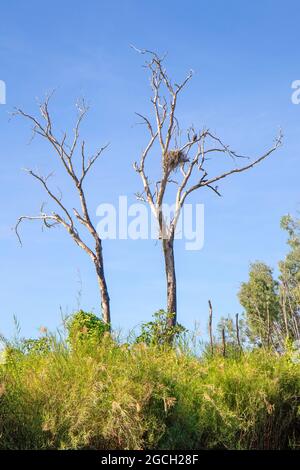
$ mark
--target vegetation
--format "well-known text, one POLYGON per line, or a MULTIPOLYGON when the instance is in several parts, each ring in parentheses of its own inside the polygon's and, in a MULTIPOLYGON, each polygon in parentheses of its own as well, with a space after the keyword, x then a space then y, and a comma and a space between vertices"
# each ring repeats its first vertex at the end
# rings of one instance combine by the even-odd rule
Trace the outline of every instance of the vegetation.
POLYGON ((170 335, 167 329, 168 314, 158 313, 150 326, 146 324, 137 340, 122 344, 103 329, 103 323, 91 314, 80 311, 67 322, 67 337, 58 339, 46 333, 40 340, 23 340, 18 343, 7 345, 0 369, 0 449, 202 449, 272 449, 295 448, 300 445, 299 409, 300 401, 300 359, 291 349, 280 355, 264 348, 241 352, 232 350, 224 357, 215 349, 214 355, 204 353, 198 358, 187 345, 186 340, 187 331, 177 332, 176 348, 169 341, 170 335), (142 343, 143 334, 147 341, 142 343))
POLYGON ((68 320, 66 325, 68 333, 68 341, 71 346, 80 343, 88 343, 94 345, 99 343, 107 331, 109 333, 109 325, 101 320, 96 315, 92 313, 88 313, 81 310, 75 314, 68 320))
POLYGON ((272 333, 272 327, 279 317, 280 311, 279 297, 278 293, 279 287, 278 282, 273 279, 273 273, 270 267, 265 264, 260 262, 256 262, 250 266, 249 282, 242 283, 239 295, 239 299, 241 304, 245 309, 247 320, 249 327, 249 334, 253 342, 269 347, 272 333))
POLYGON ((239 293, 239 297, 241 304, 245 310, 248 331, 247 334, 251 342, 261 346, 273 347, 276 351, 283 351, 286 347, 287 343, 300 342, 300 336, 300 221, 288 215, 282 218, 281 227, 287 231, 289 251, 284 260, 279 262, 279 274, 278 279, 274 279, 272 269, 262 262, 257 262, 251 265, 248 282, 242 284, 239 293))
POLYGON ((168 313, 161 309, 153 315, 153 321, 148 322, 142 324, 141 328, 141 332, 135 341, 138 343, 144 343, 149 346, 150 345, 161 346, 165 344, 173 343, 180 338, 183 333, 187 331, 183 326, 178 323, 177 322, 174 326, 172 320, 173 314, 168 313))

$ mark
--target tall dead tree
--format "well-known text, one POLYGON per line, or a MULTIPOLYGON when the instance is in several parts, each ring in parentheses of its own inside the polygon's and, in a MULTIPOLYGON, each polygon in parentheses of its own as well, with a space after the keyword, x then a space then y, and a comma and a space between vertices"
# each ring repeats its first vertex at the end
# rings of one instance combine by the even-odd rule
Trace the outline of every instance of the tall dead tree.
POLYGON ((210 300, 208 301, 209 309, 209 323, 208 327, 209 331, 210 343, 211 354, 213 355, 214 354, 214 350, 213 333, 212 329, 213 313, 212 304, 210 300))
POLYGON ((170 326, 176 325, 177 307, 175 260, 174 253, 174 240, 177 223, 182 208, 188 196, 195 191, 201 188, 210 188, 216 195, 221 196, 216 183, 234 174, 249 170, 261 162, 274 152, 281 143, 282 138, 281 131, 275 140, 274 145, 263 154, 253 159, 236 153, 217 136, 207 128, 198 131, 192 126, 185 131, 180 128, 177 116, 177 109, 178 97, 193 76, 192 70, 181 83, 172 82, 164 66, 164 57, 159 57, 155 52, 133 48, 138 52, 148 57, 144 65, 150 74, 152 117, 136 113, 147 127, 149 134, 149 140, 141 154, 140 161, 134 163, 134 169, 140 175, 143 186, 143 192, 137 194, 137 198, 148 203, 157 220, 161 239, 164 258, 167 287, 167 312, 174 314, 170 318, 170 326), (167 222, 163 209, 167 191, 170 185, 175 185, 176 189, 174 198, 175 206, 174 216, 167 222), (230 169, 216 171, 209 168, 209 160, 222 154, 229 158, 232 163, 230 169), (146 169, 146 163, 151 153, 156 159, 157 167, 160 171, 160 179, 152 181, 146 169), (241 166, 236 165, 239 159, 248 159, 247 163, 241 166))
POLYGON ((235 325, 236 333, 237 343, 240 350, 242 351, 242 347, 240 339, 240 335, 239 320, 239 315, 240 314, 236 313, 235 318, 235 325))
POLYGON ((46 140, 61 163, 64 171, 68 176, 77 194, 80 210, 70 208, 63 202, 61 192, 55 192, 50 188, 49 179, 53 174, 42 176, 30 169, 25 171, 42 185, 48 197, 56 205, 56 210, 49 213, 44 212, 44 203, 39 214, 33 216, 29 215, 23 215, 18 219, 15 230, 21 244, 21 239, 18 231, 20 223, 26 220, 34 221, 38 220, 42 222, 43 226, 49 229, 61 225, 68 233, 77 245, 87 253, 92 261, 95 268, 100 292, 102 316, 104 322, 110 325, 111 321, 110 310, 110 302, 104 270, 102 243, 90 216, 84 184, 86 177, 107 146, 102 147, 92 156, 87 156, 85 140, 80 139, 80 128, 83 120, 86 115, 88 108, 83 101, 77 104, 77 119, 70 141, 65 131, 61 138, 56 135, 53 126, 53 121, 49 111, 49 97, 39 106, 40 118, 26 113, 22 109, 17 109, 14 114, 25 118, 33 124, 33 136, 37 135, 46 140), (91 237, 92 245, 88 245, 83 239, 79 230, 80 225, 91 237))

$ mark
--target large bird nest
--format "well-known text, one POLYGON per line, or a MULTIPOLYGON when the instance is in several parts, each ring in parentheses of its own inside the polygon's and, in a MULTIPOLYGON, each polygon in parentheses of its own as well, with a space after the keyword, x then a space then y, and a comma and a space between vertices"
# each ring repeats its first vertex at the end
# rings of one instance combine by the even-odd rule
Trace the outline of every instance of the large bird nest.
POLYGON ((178 149, 168 151, 165 155, 164 160, 164 165, 165 169, 169 172, 177 170, 180 166, 189 161, 187 157, 184 152, 178 149))

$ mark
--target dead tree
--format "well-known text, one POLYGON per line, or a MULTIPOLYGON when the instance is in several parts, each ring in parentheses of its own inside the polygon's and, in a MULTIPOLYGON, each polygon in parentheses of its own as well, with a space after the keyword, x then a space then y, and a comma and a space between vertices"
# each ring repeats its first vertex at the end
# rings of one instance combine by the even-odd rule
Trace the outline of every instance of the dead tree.
POLYGON ((236 313, 235 318, 235 323, 236 333, 237 343, 240 350, 242 351, 242 347, 240 339, 239 322, 239 315, 240 314, 236 313))
POLYGON ((209 309, 209 327, 210 345, 211 353, 213 356, 214 352, 213 336, 212 325, 213 317, 213 313, 212 304, 210 300, 208 301, 209 309))
POLYGON ((222 330, 222 353, 223 357, 226 357, 226 342, 225 327, 223 327, 222 330))
POLYGON ((104 322, 110 325, 111 321, 110 310, 110 302, 104 270, 102 243, 90 216, 84 184, 86 177, 107 146, 101 147, 93 156, 87 156, 85 141, 80 139, 80 127, 88 109, 84 101, 77 104, 77 118, 70 142, 66 133, 63 133, 61 138, 56 136, 53 126, 53 121, 49 111, 49 96, 39 107, 40 114, 39 118, 29 114, 20 109, 16 110, 14 114, 25 118, 33 124, 33 138, 36 134, 46 140, 61 163, 63 170, 68 176, 76 192, 80 206, 80 210, 69 208, 64 204, 61 192, 55 192, 50 188, 49 179, 53 173, 45 177, 30 169, 25 171, 42 185, 48 197, 56 206, 56 210, 49 213, 44 212, 44 203, 39 214, 33 216, 29 215, 23 215, 18 219, 15 230, 21 244, 21 239, 18 230, 21 222, 25 220, 38 220, 42 222, 43 226, 49 229, 61 225, 68 233, 77 245, 85 251, 91 259, 95 268, 100 291, 102 316, 104 322), (83 239, 79 230, 80 225, 91 237, 92 244, 88 245, 83 239))
POLYGON ((192 70, 181 83, 172 82, 164 66, 164 57, 159 57, 155 52, 133 48, 147 57, 145 66, 150 75, 150 83, 152 91, 151 101, 152 107, 152 117, 137 113, 149 131, 149 140, 141 154, 140 161, 134 163, 134 169, 140 175, 143 186, 143 192, 137 194, 137 198, 148 203, 158 223, 164 256, 167 287, 167 312, 174 314, 170 321, 170 326, 174 326, 176 322, 177 310, 176 279, 174 249, 174 238, 179 215, 188 195, 201 188, 210 188, 216 195, 221 196, 216 183, 232 175, 249 170, 261 162, 274 152, 281 143, 282 138, 281 131, 275 140, 274 145, 263 154, 253 159, 236 153, 217 136, 207 128, 197 132, 193 126, 185 131, 180 128, 176 113, 177 109, 178 97, 193 76, 192 70), (163 212, 163 205, 166 199, 167 189, 174 184, 176 188, 174 197, 175 207, 174 216, 167 222, 163 212), (229 169, 216 172, 209 169, 209 162, 214 156, 220 158, 222 154, 230 159, 232 164, 229 169), (159 180, 152 181, 146 169, 146 163, 151 153, 157 158, 160 154, 160 160, 156 160, 160 175, 159 180), (238 167, 237 160, 248 160, 246 164, 238 167))

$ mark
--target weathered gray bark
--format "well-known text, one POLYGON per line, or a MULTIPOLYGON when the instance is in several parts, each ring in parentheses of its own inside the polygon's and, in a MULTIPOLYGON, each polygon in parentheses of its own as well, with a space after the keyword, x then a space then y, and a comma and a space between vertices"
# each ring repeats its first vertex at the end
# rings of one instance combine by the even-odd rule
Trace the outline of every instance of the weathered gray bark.
POLYGON ((173 238, 169 239, 163 239, 163 249, 165 264, 165 270, 167 286, 167 312, 174 315, 168 320, 169 326, 175 326, 177 319, 177 303, 176 280, 175 264, 174 251, 174 239, 173 238))
POLYGON ((236 333, 238 346, 240 350, 242 350, 242 346, 240 341, 239 324, 239 315, 237 312, 235 317, 236 321, 236 333))
POLYGON ((210 300, 208 301, 209 307, 209 329, 210 343, 211 353, 213 356, 214 352, 213 333, 212 330, 213 312, 212 305, 212 304, 210 300))
POLYGON ((222 331, 222 354, 224 358, 226 355, 226 342, 225 329, 223 326, 222 331))
POLYGON ((104 270, 103 263, 102 246, 100 238, 97 245, 98 245, 96 250, 97 254, 94 262, 96 270, 99 288, 100 290, 101 305, 102 317, 103 321, 109 325, 111 325, 110 302, 110 297, 109 297, 107 285, 104 270))

